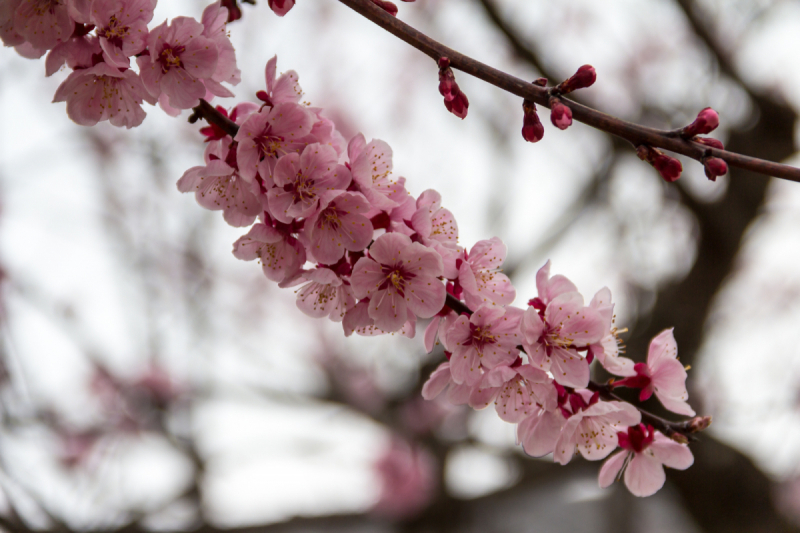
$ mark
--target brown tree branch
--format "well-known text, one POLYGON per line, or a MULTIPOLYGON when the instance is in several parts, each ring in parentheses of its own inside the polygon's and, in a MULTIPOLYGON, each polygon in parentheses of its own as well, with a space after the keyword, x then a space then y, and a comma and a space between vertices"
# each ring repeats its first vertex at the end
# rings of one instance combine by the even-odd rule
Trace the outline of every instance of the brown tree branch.
MULTIPOLYGON (((562 98, 562 102, 572 110, 573 119, 599 130, 621 137, 635 146, 647 145, 668 150, 699 161, 710 156, 721 158, 732 166, 800 183, 800 169, 730 151, 713 148, 680 138, 675 132, 646 127, 625 121, 576 102, 562 98)), ((436 61, 440 58, 448 57, 451 66, 506 91, 549 108, 551 89, 532 84, 489 66, 456 51, 434 40, 384 11, 370 0, 338 0, 342 3, 436 61)))

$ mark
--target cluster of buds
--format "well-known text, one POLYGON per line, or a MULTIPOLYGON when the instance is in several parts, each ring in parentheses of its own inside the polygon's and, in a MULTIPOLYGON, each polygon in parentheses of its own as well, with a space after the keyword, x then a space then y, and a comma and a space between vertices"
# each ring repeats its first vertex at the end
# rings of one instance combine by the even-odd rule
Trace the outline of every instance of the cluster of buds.
MULTIPOLYGON (((720 141, 712 138, 698 137, 698 135, 704 135, 709 133, 716 129, 719 125, 719 116, 716 111, 709 107, 702 110, 691 124, 681 129, 679 133, 682 138, 722 150, 724 147, 720 141)), ((701 160, 706 175, 710 180, 715 181, 717 177, 726 174, 728 169, 726 161, 706 154, 701 160)))
MULTIPOLYGON (((589 87, 596 81, 596 70, 590 65, 584 65, 572 76, 555 87, 550 89, 548 102, 551 112, 551 121, 554 126, 562 130, 567 129, 572 123, 572 110, 559 98, 576 90, 589 87)), ((543 137, 544 129, 537 115, 534 103, 527 99, 523 101, 523 125, 522 134, 524 139, 529 142, 537 142, 543 137)), ((533 82, 536 85, 544 87, 547 83, 546 78, 540 78, 533 82)))
POLYGON ((463 120, 467 115, 469 104, 467 97, 460 89, 455 79, 454 73, 450 67, 450 59, 443 57, 438 60, 439 74, 439 92, 444 98, 444 103, 447 110, 463 120))

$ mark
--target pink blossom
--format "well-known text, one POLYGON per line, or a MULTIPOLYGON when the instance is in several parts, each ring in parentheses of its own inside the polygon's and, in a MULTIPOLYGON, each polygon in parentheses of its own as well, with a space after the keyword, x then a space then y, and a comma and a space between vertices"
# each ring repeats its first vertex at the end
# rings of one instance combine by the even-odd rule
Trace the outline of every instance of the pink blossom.
POLYGON ((293 70, 283 73, 276 81, 276 72, 277 56, 273 56, 267 63, 265 70, 266 91, 258 91, 255 95, 269 106, 274 106, 281 103, 299 103, 303 93, 299 85, 298 78, 298 74, 293 70))
POLYGON ((251 191, 248 184, 241 179, 233 168, 221 160, 212 160, 205 166, 191 167, 179 180, 177 184, 179 192, 194 192, 198 204, 207 209, 214 210, 223 210, 223 216, 226 222, 232 226, 239 227, 249 226, 261 212, 261 206, 259 200, 251 191))
POLYGON ((416 331, 416 317, 410 309, 406 309, 405 321, 399 329, 390 331, 382 328, 376 325, 376 321, 370 316, 371 307, 369 298, 363 298, 353 308, 348 310, 342 323, 346 338, 354 333, 354 332, 361 336, 371 337, 389 334, 391 335, 398 334, 402 335, 408 338, 414 338, 416 331))
POLYGON ((68 0, 22 0, 16 9, 14 15, 13 31, 23 37, 33 48, 44 51, 51 49, 58 43, 65 41, 72 35, 75 24, 69 13, 68 0))
POLYGON ((94 0, 90 14, 91 23, 96 26, 96 33, 103 51, 103 56, 106 62, 118 68, 129 68, 129 57, 136 55, 146 48, 148 35, 147 24, 151 21, 157 0, 94 0))
POLYGON ((492 239, 479 241, 473 246, 465 260, 461 261, 458 271, 458 282, 462 288, 467 306, 474 309, 484 304, 508 305, 515 299, 516 292, 508 277, 499 270, 506 257, 507 251, 506 247, 499 238, 493 237, 492 239))
POLYGON ((58 44, 48 53, 45 64, 46 68, 46 76, 50 76, 56 72, 65 64, 73 70, 90 68, 96 64, 95 59, 103 53, 97 37, 84 35, 79 37, 74 37, 58 44))
POLYGON ((665 408, 675 413, 687 416, 695 416, 695 412, 686 401, 689 397, 685 384, 687 373, 683 366, 677 359, 677 344, 674 337, 672 327, 662 332, 651 340, 648 352, 647 363, 638 363, 633 367, 637 375, 615 382, 613 386, 624 386, 642 388, 639 397, 640 401, 645 401, 654 393, 665 408))
POLYGON ((142 101, 154 102, 142 85, 140 78, 131 69, 122 72, 105 63, 99 63, 93 67, 72 72, 57 90, 54 96, 54 102, 67 101, 67 115, 78 124, 91 127, 101 121, 108 120, 114 126, 130 128, 137 126, 144 120, 146 114, 141 107, 142 101))
POLYGON ((168 26, 166 21, 152 30, 147 39, 149 54, 138 57, 137 61, 144 84, 149 93, 156 98, 163 94, 167 96, 169 105, 177 109, 187 109, 199 105, 199 99, 205 96, 206 90, 203 80, 210 79, 216 73, 219 54, 217 47, 212 40, 202 35, 204 30, 203 25, 190 17, 176 17, 168 26))
POLYGON ((263 108, 257 113, 252 113, 241 126, 235 138, 238 143, 237 152, 237 159, 240 172, 243 178, 248 181, 253 181, 257 172, 264 179, 271 179, 272 172, 279 158, 288 153, 299 152, 310 142, 306 139, 311 131, 315 116, 299 105, 288 103, 283 103, 270 108, 263 108))
POLYGON ((218 58, 216 69, 209 79, 204 80, 205 87, 214 95, 222 97, 231 97, 235 95, 229 90, 220 84, 224 82, 237 86, 241 79, 241 72, 237 67, 235 51, 227 33, 226 26, 228 19, 228 9, 222 6, 220 0, 216 2, 206 7, 202 15, 203 36, 208 38, 216 45, 218 52, 218 58))
POLYGON ((433 372, 422 388, 422 397, 427 400, 432 400, 440 395, 443 391, 447 391, 446 397, 451 404, 457 405, 468 404, 473 388, 465 382, 460 384, 455 382, 452 377, 450 362, 444 362, 433 372))
POLYGON ((358 185, 359 189, 376 209, 387 211, 397 206, 399 202, 390 198, 398 190, 397 183, 390 179, 392 171, 392 150, 386 142, 376 139, 367 144, 363 135, 359 134, 350 139, 347 149, 354 182, 358 185))
POLYGON ((543 408, 538 410, 520 422, 517 429, 517 441, 521 443, 525 452, 534 457, 540 457, 552 452, 555 448, 556 443, 566 422, 565 418, 560 410, 549 411, 543 408))
MULTIPOLYGON (((289 223, 295 218, 311 216, 318 208, 321 196, 325 191, 343 190, 349 185, 351 178, 349 170, 343 165, 337 164, 338 156, 331 146, 314 143, 305 147, 302 154, 292 153, 282 156, 278 161, 273 174, 273 179, 276 187, 268 189, 269 208, 273 217, 282 222, 289 223)), ((320 248, 325 256, 328 251, 320 248)))
POLYGON ((304 273, 297 279, 299 283, 307 282, 297 291, 297 307, 307 315, 316 318, 328 316, 335 322, 341 322, 348 310, 352 309, 356 304, 352 289, 349 284, 345 284, 340 277, 329 268, 318 268, 304 273))
POLYGON ((652 495, 664 485, 666 478, 663 466, 684 470, 693 464, 694 458, 688 447, 671 440, 660 433, 655 433, 653 427, 641 424, 628 428, 627 432, 618 432, 619 445, 624 450, 609 458, 602 467, 599 473, 599 487, 605 488, 611 485, 618 476, 621 470, 625 468, 624 481, 626 486, 634 496, 644 497, 652 495))
POLYGON ((498 416, 506 422, 517 423, 539 411, 540 407, 551 411, 557 407, 556 391, 552 384, 552 380, 546 373, 527 364, 522 364, 519 357, 516 362, 510 366, 498 366, 484 374, 480 382, 472 391, 469 402, 474 409, 481 409, 494 402, 498 416))
POLYGON ((570 292, 578 292, 577 288, 569 279, 562 275, 557 275, 550 277, 550 261, 548 260, 544 266, 537 271, 536 281, 538 296, 534 301, 539 301, 543 307, 550 303, 553 299, 562 294, 570 292))
POLYGON ((417 514, 429 504, 435 495, 437 485, 436 464, 432 455, 424 449, 407 443, 398 439, 394 439, 376 463, 375 468, 381 483, 380 495, 372 510, 376 514, 396 520, 411 518, 417 514))
POLYGON ((611 291, 606 286, 595 294, 589 306, 598 311, 604 322, 604 331, 608 332, 599 342, 593 343, 589 346, 589 354, 598 360, 605 370, 612 374, 619 376, 631 376, 636 374, 633 361, 627 358, 619 356, 620 350, 617 334, 617 328, 613 326, 614 317, 613 313, 614 305, 611 301, 611 291))
MULTIPOLYGON (((425 350, 429 353, 433 350, 434 346, 440 342, 444 345, 445 350, 448 350, 446 339, 446 333, 458 317, 459 316, 448 307, 446 307, 434 316, 426 328, 423 339, 425 350)), ((450 284, 448 284, 447 291, 449 294, 451 291, 450 284)))
POLYGON ((321 196, 319 210, 307 220, 305 226, 311 246, 310 250, 316 260, 324 264, 334 264, 342 258, 346 250, 353 251, 360 251, 365 249, 371 241, 373 236, 373 227, 370 221, 362 214, 369 210, 369 204, 361 194, 335 190, 326 192, 321 196))
POLYGON ((462 315, 454 323, 447 333, 447 344, 453 351, 451 366, 454 380, 458 383, 476 384, 482 379, 481 369, 490 370, 501 365, 510 365, 515 361, 519 353, 518 346, 522 338, 519 328, 520 320, 522 313, 520 309, 486 306, 481 306, 469 317, 462 315))
POLYGON ((442 309, 445 299, 445 286, 437 279, 442 273, 442 261, 440 256, 435 252, 418 243, 412 243, 409 237, 395 233, 389 233, 379 236, 369 249, 369 257, 363 257, 355 264, 351 282, 357 298, 370 297, 369 314, 378 328, 390 332, 399 330, 407 319, 407 309, 417 316, 423 318, 430 318, 442 309))
POLYGON ((299 272, 306 259, 304 247, 292 236, 267 225, 260 223, 253 226, 246 235, 240 238, 234 243, 233 254, 239 259, 248 261, 258 259, 262 264, 262 268, 267 278, 273 281, 280 282, 292 277, 299 272))
POLYGON ((596 401, 596 396, 594 402, 584 408, 578 409, 566 422, 554 449, 554 460, 561 464, 567 464, 578 449, 586 460, 599 460, 605 458, 617 447, 617 431, 640 422, 641 418, 641 413, 629 403, 613 401, 608 402, 596 401))
POLYGON ((418 239, 421 243, 434 249, 442 256, 444 269, 443 273, 446 278, 453 279, 457 277, 456 261, 458 257, 462 255, 462 251, 458 244, 458 227, 454 217, 450 211, 441 207, 441 194, 432 189, 427 189, 417 199, 416 204, 417 208, 411 218, 411 226, 417 234, 418 239))

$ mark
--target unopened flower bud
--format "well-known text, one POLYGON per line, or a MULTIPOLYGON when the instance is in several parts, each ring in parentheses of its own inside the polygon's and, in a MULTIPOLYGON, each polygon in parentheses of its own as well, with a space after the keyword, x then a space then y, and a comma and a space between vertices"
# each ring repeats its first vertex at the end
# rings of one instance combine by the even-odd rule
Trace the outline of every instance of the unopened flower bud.
POLYGON ((444 98, 445 107, 452 113, 462 119, 466 117, 469 104, 467 97, 459 88, 451 68, 449 59, 445 57, 441 57, 438 61, 439 71, 439 91, 444 98))
POLYGON ((649 163, 659 172, 663 179, 669 182, 674 182, 679 178, 682 172, 682 165, 679 160, 670 156, 664 154, 658 150, 646 145, 641 145, 636 148, 637 155, 640 159, 649 163))
POLYGON ((725 148, 722 142, 718 140, 713 138, 703 137, 696 137, 690 140, 708 146, 722 150, 725 148))
POLYGON ((568 79, 557 86, 557 90, 562 94, 567 94, 575 90, 576 90, 588 87, 594 84, 596 80, 596 70, 590 65, 581 66, 576 73, 568 79))
POLYGON ((524 113, 523 120, 522 135, 525 140, 529 142, 537 142, 543 138, 544 133, 544 129, 537 114, 535 105, 533 101, 526 99, 523 102, 523 107, 524 113))
POLYGON ((727 173, 728 169, 727 163, 722 159, 714 157, 708 157, 703 159, 703 162, 705 173, 709 180, 715 181, 718 176, 721 176, 727 173))
POLYGON ((453 97, 450 101, 445 97, 444 103, 447 110, 463 120, 467 115, 469 103, 465 94, 456 86, 456 92, 453 93, 453 97))
POLYGON ((567 129, 572 123, 572 112, 570 108, 565 105, 559 100, 556 98, 550 98, 551 114, 551 122, 557 127, 562 130, 567 129))
POLYGON ((397 15, 398 10, 397 6, 393 3, 387 0, 372 0, 372 2, 384 10, 388 13, 393 16, 397 15))
POLYGON ((681 130, 681 136, 684 138, 690 138, 700 134, 707 134, 716 129, 719 124, 719 115, 711 108, 709 107, 702 110, 697 116, 695 121, 681 130))

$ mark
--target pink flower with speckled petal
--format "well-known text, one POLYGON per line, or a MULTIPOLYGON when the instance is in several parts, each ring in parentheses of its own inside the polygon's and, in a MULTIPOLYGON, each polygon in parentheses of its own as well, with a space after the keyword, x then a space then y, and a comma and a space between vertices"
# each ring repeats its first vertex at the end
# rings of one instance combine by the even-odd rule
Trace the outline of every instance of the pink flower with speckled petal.
POLYGON ((554 460, 563 465, 569 463, 577 449, 586 460, 599 460, 605 458, 617 447, 617 432, 632 425, 638 424, 641 420, 641 413, 629 403, 613 401, 609 402, 599 401, 575 412, 566 422, 554 449, 554 460))
POLYGON ((147 25, 152 19, 157 0, 94 0, 90 14, 91 23, 96 26, 96 33, 103 51, 104 61, 118 68, 128 68, 130 64, 129 57, 136 55, 145 49, 147 45, 148 30, 147 25))
POLYGON ((609 458, 600 469, 598 481, 601 488, 609 487, 618 476, 620 471, 625 469, 624 478, 625 485, 634 496, 644 497, 652 495, 664 485, 666 478, 663 466, 684 470, 693 464, 694 458, 688 446, 673 441, 660 433, 656 433, 652 427, 640 424, 629 428, 626 432, 618 432, 618 441, 623 450, 609 458))
POLYGON ((306 221, 305 228, 309 236, 310 246, 309 250, 317 261, 326 264, 334 264, 344 256, 345 251, 360 251, 365 249, 371 241, 373 236, 373 227, 370 221, 362 214, 370 210, 370 206, 362 194, 342 191, 326 191, 321 197, 319 210, 306 221))
POLYGON ((417 199, 416 204, 417 208, 411 218, 411 226, 417 234, 419 241, 437 251, 442 256, 444 268, 443 275, 449 279, 455 279, 459 273, 456 264, 457 259, 463 254, 463 250, 458 244, 458 227, 454 217, 450 211, 441 207, 441 194, 432 189, 427 189, 417 199))
POLYGON ((51 49, 60 42, 66 41, 72 35, 75 25, 69 13, 69 8, 67 0, 22 0, 18 5, 14 13, 13 31, 23 37, 33 48, 44 51, 51 49))
POLYGON ((87 35, 79 37, 71 38, 56 45, 48 54, 46 60, 46 76, 50 76, 59 70, 65 64, 70 68, 74 70, 90 68, 96 63, 95 58, 99 55, 103 53, 97 37, 87 35))
POLYGON ((147 39, 149 54, 138 57, 137 61, 145 87, 152 96, 158 98, 162 93, 167 96, 169 105, 177 109, 188 109, 198 105, 200 99, 206 95, 206 88, 202 80, 211 78, 216 71, 219 54, 217 47, 212 40, 202 35, 204 30, 203 25, 190 17, 176 17, 168 26, 166 21, 152 30, 147 39))
POLYGON ((534 414, 541 408, 552 410, 557 407, 557 395, 551 379, 546 373, 527 364, 518 364, 522 361, 518 358, 517 362, 510 366, 499 366, 484 374, 480 382, 473 390, 470 396, 470 406, 476 409, 481 409, 494 402, 498 416, 506 422, 517 423, 534 414))
POLYGON ((455 405, 468 404, 473 387, 465 383, 458 384, 452 379, 451 366, 449 362, 444 362, 437 367, 422 387, 422 397, 427 400, 432 400, 439 396, 443 391, 447 391, 446 395, 449 402, 455 405))
POLYGON ((466 259, 460 263, 458 275, 459 284, 462 288, 466 303, 473 310, 483 304, 508 305, 515 299, 516 292, 508 277, 499 271, 507 253, 506 247, 498 237, 477 242, 470 251, 466 259))
POLYGON ((360 258, 354 267, 351 282, 357 298, 370 297, 369 314, 377 327, 388 332, 398 331, 407 320, 407 309, 419 318, 430 318, 439 312, 444 305, 446 293, 444 285, 437 279, 442 273, 442 259, 436 252, 418 243, 412 243, 408 236, 392 233, 388 233, 378 237, 369 249, 369 257, 360 258))
POLYGON ((74 71, 59 87, 54 96, 54 102, 67 101, 67 115, 78 124, 91 127, 101 121, 108 120, 114 126, 130 128, 137 126, 144 120, 146 114, 141 107, 142 101, 154 102, 142 85, 140 78, 131 70, 121 71, 105 63, 100 63, 93 67, 74 71))
POLYGON ((266 91, 258 91, 255 95, 269 106, 274 106, 281 103, 299 103, 303 93, 299 85, 299 75, 293 70, 288 71, 276 79, 276 74, 277 56, 273 56, 267 63, 265 70, 266 91))
POLYGON ((336 322, 342 322, 348 310, 354 308, 356 304, 352 289, 349 284, 345 284, 338 275, 329 268, 318 268, 303 273, 295 283, 306 283, 297 291, 297 307, 307 315, 316 318, 327 317, 336 322))
POLYGON ((262 223, 258 223, 252 227, 250 231, 234 243, 233 254, 239 259, 248 261, 258 259, 262 264, 262 268, 267 278, 273 281, 280 282, 293 277, 299 272, 306 259, 305 249, 294 237, 262 223))
POLYGON ((222 86, 223 82, 238 86, 241 80, 241 72, 237 67, 235 50, 231 42, 226 29, 228 18, 228 9, 222 6, 220 0, 206 7, 202 15, 203 36, 209 38, 216 46, 219 54, 216 69, 211 77, 204 80, 205 87, 214 95, 222 97, 230 97, 235 96, 230 90, 222 86))
POLYGON ((252 181, 258 172, 269 188, 272 184, 272 173, 279 158, 290 153, 302 151, 305 146, 311 142, 309 138, 315 118, 313 114, 305 108, 292 103, 285 103, 270 107, 265 107, 258 112, 251 114, 241 126, 235 138, 238 143, 237 157, 240 173, 245 180, 252 181))
MULTIPOLYGON (((269 209, 273 217, 281 222, 288 223, 297 218, 310 216, 317 211, 322 193, 338 190, 345 191, 351 180, 350 171, 343 165, 337 164, 338 156, 331 146, 314 143, 307 145, 301 154, 291 153, 281 157, 276 164, 272 177, 276 187, 268 189, 269 209)), ((320 249, 324 256, 329 251, 320 249)))
POLYGON ((561 410, 549 411, 545 409, 540 409, 519 423, 517 430, 517 442, 521 443, 525 452, 534 457, 541 457, 552 452, 566 422, 561 410))
POLYGON ((392 197, 400 188, 396 182, 390 179, 393 167, 391 147, 383 141, 375 139, 367 144, 363 135, 359 133, 350 140, 347 149, 354 182, 358 185, 359 189, 376 209, 386 211, 397 206, 398 202, 392 197))
POLYGON ((589 306, 598 311, 605 323, 604 330, 608 333, 599 341, 589 346, 589 353, 599 361, 608 372, 617 376, 631 376, 636 374, 633 361, 620 355, 619 340, 617 336, 617 329, 613 325, 613 313, 614 305, 611 300, 611 291, 606 286, 593 296, 589 306))
POLYGON ((259 200, 251 191, 248 184, 241 179, 232 167, 221 160, 212 160, 205 166, 191 167, 179 180, 177 184, 179 192, 194 192, 199 205, 210 210, 223 210, 223 216, 226 222, 232 226, 239 227, 249 226, 261 212, 261 206, 259 200))
POLYGON ((454 381, 476 385, 482 378, 481 368, 487 371, 501 365, 511 365, 516 359, 519 353, 518 346, 522 338, 519 328, 522 311, 516 308, 481 306, 469 317, 463 315, 458 318, 447 333, 447 344, 453 351, 451 365, 454 381))
POLYGON ((647 363, 638 363, 634 365, 635 375, 613 383, 615 387, 624 386, 633 387, 642 389, 639 396, 640 401, 645 401, 654 393, 665 408, 675 413, 687 416, 695 416, 695 412, 686 401, 688 397, 685 382, 688 374, 683 366, 677 359, 677 344, 674 337, 672 327, 662 332, 651 340, 648 352, 647 363))
POLYGON ((392 331, 388 331, 377 326, 374 319, 370 315, 370 298, 363 298, 355 306, 347 312, 343 322, 343 327, 346 337, 356 333, 361 336, 371 337, 389 334, 399 334, 409 338, 414 338, 416 331, 416 316, 408 309, 406 309, 406 319, 399 330, 392 331))

